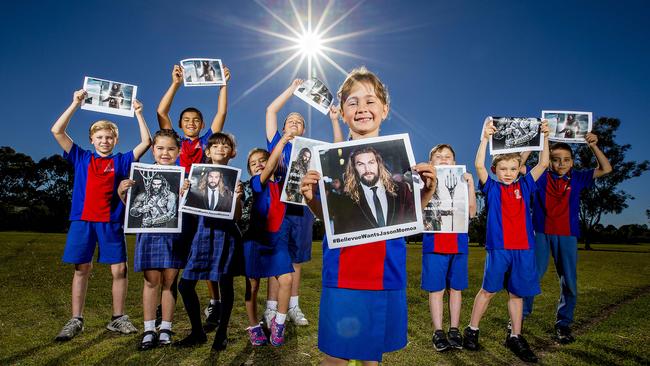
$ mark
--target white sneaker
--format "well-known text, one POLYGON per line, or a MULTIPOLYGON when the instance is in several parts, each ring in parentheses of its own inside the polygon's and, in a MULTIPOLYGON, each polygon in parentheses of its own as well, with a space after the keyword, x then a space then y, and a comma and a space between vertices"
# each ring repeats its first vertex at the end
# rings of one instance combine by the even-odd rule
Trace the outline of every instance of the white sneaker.
POLYGON ((137 333, 137 328, 132 324, 127 315, 124 315, 114 320, 113 320, 107 324, 106 328, 110 331, 116 332, 124 334, 137 333))
POLYGON ((277 310, 266 308, 264 312, 264 320, 266 327, 270 329, 271 321, 276 315, 277 314, 277 310))
POLYGON ((288 314, 288 318, 297 325, 304 326, 309 325, 308 321, 298 305, 294 307, 289 309, 288 314))

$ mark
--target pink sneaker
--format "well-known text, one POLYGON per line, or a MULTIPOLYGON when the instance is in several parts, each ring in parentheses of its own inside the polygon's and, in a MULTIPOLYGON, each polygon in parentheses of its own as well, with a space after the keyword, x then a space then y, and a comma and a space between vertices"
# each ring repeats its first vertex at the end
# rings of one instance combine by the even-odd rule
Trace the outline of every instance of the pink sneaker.
POLYGON ((276 317, 274 317, 271 322, 271 328, 270 343, 274 346, 278 347, 284 344, 284 340, 285 324, 277 324, 275 318, 276 317))
POLYGON ((259 325, 253 327, 249 327, 246 329, 248 333, 250 341, 253 346, 261 346, 266 344, 267 343, 267 339, 261 326, 258 324, 259 325))

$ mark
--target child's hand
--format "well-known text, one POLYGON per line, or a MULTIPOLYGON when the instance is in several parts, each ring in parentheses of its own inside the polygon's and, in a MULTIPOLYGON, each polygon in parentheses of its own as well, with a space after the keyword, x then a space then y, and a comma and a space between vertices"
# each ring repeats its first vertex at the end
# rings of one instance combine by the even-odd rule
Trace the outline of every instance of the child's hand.
POLYGON ((117 193, 118 193, 118 197, 124 202, 126 202, 126 198, 128 191, 131 187, 135 185, 136 181, 129 179, 124 179, 126 180, 122 180, 118 186, 117 193))
POLYGON ((242 200, 243 195, 244 191, 244 187, 242 183, 240 182, 238 182, 235 188, 235 192, 234 190, 236 200, 242 200))
POLYGON ((593 133, 589 132, 585 135, 585 140, 590 147, 597 146, 598 140, 598 136, 593 133))
POLYGON ((436 170, 432 164, 428 163, 420 163, 413 167, 412 166, 412 170, 416 171, 420 176, 423 180, 424 186, 424 190, 428 191, 435 190, 437 182, 436 170))
POLYGON ((180 196, 183 196, 185 192, 189 190, 191 185, 189 179, 185 179, 182 186, 181 185, 180 192, 180 196))
POLYGON ((223 67, 224 73, 224 75, 226 83, 228 83, 231 77, 231 74, 229 68, 224 65, 223 67))
POLYGON ((81 106, 84 102, 88 95, 86 91, 82 89, 81 89, 74 92, 73 97, 72 104, 76 106, 77 107, 81 106))
POLYGON ((291 88, 293 92, 294 91, 305 81, 302 79, 294 79, 290 85, 290 90, 291 88))
POLYGON ((332 122, 338 122, 338 121, 340 117, 340 108, 334 104, 333 103, 330 107, 330 109, 329 116, 332 122))
POLYGON ((289 141, 291 141, 294 137, 293 133, 289 131, 286 131, 282 137, 281 140, 282 143, 286 145, 289 141))
POLYGON ((301 192, 307 203, 311 202, 314 198, 317 187, 318 182, 321 178, 319 172, 314 170, 309 170, 305 175, 301 181, 301 192))
POLYGON ((484 139, 489 139, 491 135, 493 135, 496 131, 496 127, 494 127, 493 121, 492 117, 488 117, 485 119, 482 137, 484 139))
POLYGON ((181 83, 183 79, 183 70, 182 66, 178 65, 174 65, 172 72, 172 84, 176 84, 177 85, 181 83))
POLYGON ((139 115, 142 115, 143 111, 143 106, 141 102, 139 100, 135 99, 134 98, 133 104, 135 113, 139 115))
POLYGON ((550 129, 548 126, 548 121, 545 119, 543 119, 541 125, 540 130, 544 135, 545 138, 548 137, 549 133, 550 133, 550 129))
POLYGON ((473 186, 474 185, 473 178, 472 174, 466 172, 466 173, 463 174, 463 178, 467 183, 469 186, 473 186))

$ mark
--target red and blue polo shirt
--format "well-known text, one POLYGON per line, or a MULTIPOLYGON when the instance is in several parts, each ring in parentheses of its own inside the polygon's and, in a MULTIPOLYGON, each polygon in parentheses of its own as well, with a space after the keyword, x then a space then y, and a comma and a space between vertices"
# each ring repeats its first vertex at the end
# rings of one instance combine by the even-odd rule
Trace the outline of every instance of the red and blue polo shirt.
POLYGON ((535 243, 530 210, 531 195, 536 189, 535 181, 530 172, 509 185, 496 181, 489 176, 485 184, 481 186, 481 191, 486 195, 487 223, 486 250, 496 249, 521 250, 533 249, 535 243))
POLYGON ((72 197, 72 205, 69 219, 72 221, 79 220, 94 222, 123 222, 124 205, 117 195, 118 182, 129 177, 131 163, 135 160, 133 150, 125 154, 119 153, 105 157, 81 148, 74 143, 69 152, 63 154, 64 158, 74 166, 74 179, 72 197))
POLYGON ((275 233, 279 231, 286 211, 286 204, 280 201, 281 187, 278 182, 269 180, 263 185, 261 184, 260 175, 252 176, 250 183, 253 194, 253 205, 251 211, 251 217, 250 226, 258 233, 264 232, 271 233, 275 233))
POLYGON ((433 253, 444 254, 468 254, 468 243, 469 241, 467 233, 423 233, 423 243, 422 241, 423 254, 433 253))
MULTIPOLYGON (((289 163, 291 157, 292 143, 288 142, 284 147, 282 153, 282 158, 278 163, 277 170, 276 168, 275 175, 280 179, 278 180, 283 180, 287 173, 289 163)), ((267 141, 267 148, 270 154, 271 153, 282 137, 282 136, 277 130, 276 133, 271 141, 267 141)))
POLYGON ((580 233, 579 213, 580 203, 580 195, 583 189, 591 187, 594 182, 594 169, 581 171, 571 170, 562 177, 548 169, 536 182, 537 188, 533 205, 533 224, 536 232, 546 234, 578 237, 580 233))
POLYGON ((179 156, 178 156, 176 164, 185 168, 185 172, 189 174, 192 164, 198 164, 203 162, 205 154, 204 152, 209 138, 212 134, 212 130, 208 130, 205 134, 194 140, 192 140, 186 137, 181 137, 181 147, 179 156))

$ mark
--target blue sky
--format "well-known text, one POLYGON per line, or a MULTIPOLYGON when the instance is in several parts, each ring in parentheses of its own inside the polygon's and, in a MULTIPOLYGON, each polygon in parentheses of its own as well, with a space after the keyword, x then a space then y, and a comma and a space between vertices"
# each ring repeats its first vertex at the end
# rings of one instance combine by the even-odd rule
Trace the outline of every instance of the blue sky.
MULTIPOLYGON (((486 115, 539 116, 542 109, 592 110, 595 115, 621 118, 618 142, 632 144, 629 159, 648 159, 650 96, 650 24, 647 20, 650 4, 645 1, 397 1, 369 0, 361 4, 327 34, 333 36, 366 30, 360 35, 328 45, 361 57, 357 58, 328 53, 345 71, 363 64, 380 75, 391 93, 393 113, 382 129, 382 134, 409 132, 417 161, 425 161, 429 148, 438 143, 450 143, 456 148, 458 161, 471 170, 482 121, 486 115)), ((231 164, 244 169, 246 152, 256 146, 264 146, 264 116, 266 106, 288 85, 296 63, 289 65, 241 99, 242 95, 284 60, 290 53, 252 57, 258 53, 286 46, 286 42, 241 26, 246 25, 288 34, 287 29, 254 1, 106 1, 13 1, 0 4, 0 37, 3 47, 0 72, 4 132, 0 136, 0 146, 8 145, 37 159, 60 152, 48 129, 70 102, 73 91, 82 87, 84 75, 139 85, 138 96, 145 106, 145 116, 152 131, 158 129, 154 110, 169 84, 172 65, 190 57, 221 58, 234 74, 229 87, 230 106, 225 129, 238 137, 239 155, 231 164)), ((137 144, 136 119, 78 110, 68 130, 73 139, 88 148, 87 127, 98 118, 115 120, 121 131, 119 150, 125 150, 137 144)), ((636 198, 622 215, 605 217, 605 224, 646 223, 645 209, 650 208, 650 173, 622 186, 636 198)), ((170 113, 174 121, 185 106, 197 106, 210 121, 217 108, 217 88, 181 88, 170 113)), ((311 138, 331 140, 329 119, 312 109, 311 138)), ((297 23, 288 1, 260 1, 297 29, 297 23)), ((356 1, 335 1, 323 23, 327 26, 356 5, 356 1)), ((326 63, 322 64, 329 87, 335 92, 345 76, 326 63)), ((282 112, 298 111, 307 115, 307 105, 293 97, 282 112)), ((313 0, 313 19, 318 20, 327 2, 313 0)), ((296 7, 305 15, 307 1, 295 0, 296 7)), ((308 70, 303 66, 298 75, 305 78, 308 70)))

